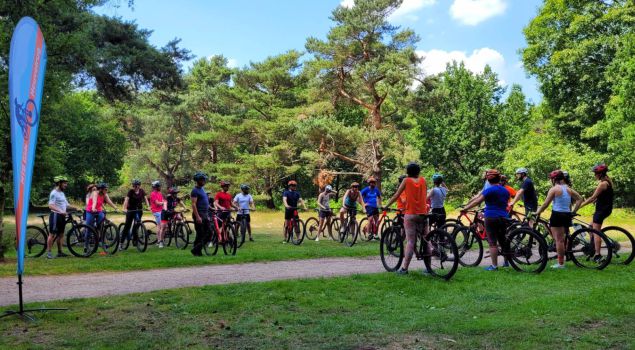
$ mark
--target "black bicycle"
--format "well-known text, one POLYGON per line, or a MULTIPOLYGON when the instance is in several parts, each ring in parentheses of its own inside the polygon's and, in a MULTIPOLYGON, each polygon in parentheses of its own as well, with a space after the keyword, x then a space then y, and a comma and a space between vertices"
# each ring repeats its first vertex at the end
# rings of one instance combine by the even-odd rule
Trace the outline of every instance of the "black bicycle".
MULTIPOLYGON (((134 212, 138 213, 135 215, 133 224, 128 232, 123 232, 123 229, 126 223, 121 223, 119 226, 119 230, 121 237, 120 246, 120 250, 127 250, 131 242, 132 242, 139 252, 144 252, 147 250, 148 242, 148 235, 146 227, 141 219, 143 210, 128 210, 128 212, 134 212)), ((156 222, 155 225, 156 228, 156 222)))
POLYGON ((356 219, 357 209, 353 207, 344 207, 346 210, 346 214, 343 222, 338 218, 333 219, 331 225, 331 229, 333 233, 337 232, 339 242, 344 243, 349 247, 353 246, 356 242, 358 237, 359 231, 359 225, 356 219))
MULTIPOLYGON (((310 217, 306 220, 304 224, 306 233, 306 238, 313 240, 318 239, 320 224, 320 213, 323 212, 321 209, 314 209, 318 215, 317 217, 310 217)), ((337 231, 333 231, 332 227, 332 223, 335 218, 332 210, 327 213, 331 218, 331 222, 328 228, 325 221, 322 231, 323 238, 324 236, 324 230, 330 231, 329 235, 333 241, 339 241, 339 237, 337 231)))
POLYGON ((247 220, 247 215, 254 209, 238 209, 239 217, 240 215, 240 220, 236 219, 231 221, 234 223, 237 234, 237 248, 239 248, 245 243, 247 229, 250 224, 247 220))
MULTIPOLYGON (((88 257, 92 255, 100 248, 103 250, 104 254, 114 255, 118 250, 118 244, 120 240, 120 235, 118 227, 107 218, 107 213, 104 211, 104 218, 96 227, 91 223, 85 223, 88 225, 95 228, 92 232, 87 230, 84 234, 84 243, 85 257, 88 257)), ((74 255, 76 254, 69 248, 74 255)))
POLYGON ((166 225, 164 235, 164 240, 166 240, 166 246, 170 246, 173 240, 177 249, 184 249, 188 246, 189 242, 189 238, 191 233, 191 229, 183 217, 183 212, 179 211, 173 211, 171 216, 166 225))
MULTIPOLYGON (((42 226, 30 225, 26 226, 25 247, 25 256, 29 258, 33 258, 41 256, 46 250, 48 237, 51 233, 46 218, 48 218, 50 214, 41 214, 36 216, 42 220, 42 226)), ((71 225, 70 229, 65 233, 67 237, 67 248, 75 255, 71 249, 69 243, 69 237, 73 236, 79 239, 79 233, 84 232, 85 229, 92 230, 94 229, 82 223, 81 216, 73 212, 67 214, 66 219, 66 223, 71 225)), ((74 246, 72 247, 76 247, 76 241, 73 240, 74 246)))

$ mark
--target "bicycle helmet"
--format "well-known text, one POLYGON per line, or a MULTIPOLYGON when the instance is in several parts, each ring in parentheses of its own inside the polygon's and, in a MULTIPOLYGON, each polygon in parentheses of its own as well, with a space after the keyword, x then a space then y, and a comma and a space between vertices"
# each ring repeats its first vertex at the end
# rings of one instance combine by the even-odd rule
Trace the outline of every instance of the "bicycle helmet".
POLYGON ((406 171, 409 176, 417 176, 420 172, 420 165, 415 162, 410 162, 406 167, 406 171))
POLYGON ((250 189, 249 185, 245 184, 241 184, 240 187, 241 190, 244 191, 249 191, 250 189))
POLYGON ((106 189, 108 188, 108 184, 104 182, 99 183, 96 187, 98 188, 96 189, 106 189))
POLYGON ((557 181, 566 179, 564 173, 560 170, 554 170, 549 174, 549 178, 557 181))
POLYGON ((333 192, 333 189, 331 185, 327 185, 325 188, 325 191, 328 192, 333 192))
POLYGON ((523 174, 527 175, 528 174, 528 170, 526 168, 522 167, 520 168, 518 168, 515 173, 518 174, 523 174))
POLYGON ((57 183, 64 182, 68 182, 68 180, 65 176, 61 175, 57 175, 59 176, 55 176, 53 180, 54 180, 54 183, 59 184, 57 183))
POLYGON ((152 188, 160 188, 161 186, 161 185, 160 181, 153 181, 152 184, 152 188))
POLYGON ((199 171, 200 172, 196 172, 193 176, 193 180, 195 181, 204 180, 206 181, 208 178, 207 174, 204 173, 199 171))
POLYGON ((138 179, 133 179, 132 182, 133 187, 135 185, 141 185, 141 181, 138 179))
POLYGON ((289 186, 296 185, 297 185, 297 182, 294 180, 290 180, 288 183, 289 186))
POLYGON ((506 182, 508 181, 508 177, 505 175, 501 174, 500 178, 501 182, 506 182))
POLYGON ((497 178, 500 178, 501 174, 498 170, 494 169, 489 169, 486 173, 486 179, 489 180, 497 178))
POLYGON ((172 187, 168 190, 168 193, 172 194, 179 193, 180 191, 178 187, 174 186, 172 187))
POLYGON ((375 182, 375 183, 377 182, 375 178, 371 176, 372 177, 370 177, 367 179, 367 183, 375 182))
POLYGON ((437 173, 432 176, 433 183, 442 183, 443 181, 443 176, 440 174, 437 173))
POLYGON ((593 172, 597 174, 606 174, 609 170, 607 166, 603 163, 598 163, 600 164, 596 164, 592 169, 593 172))

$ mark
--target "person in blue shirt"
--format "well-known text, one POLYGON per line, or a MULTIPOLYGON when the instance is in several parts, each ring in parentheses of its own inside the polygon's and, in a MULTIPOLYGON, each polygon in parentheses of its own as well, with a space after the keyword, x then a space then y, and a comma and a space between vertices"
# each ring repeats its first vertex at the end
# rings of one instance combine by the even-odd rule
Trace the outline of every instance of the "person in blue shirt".
POLYGON ((485 205, 484 218, 485 216, 485 228, 489 245, 491 261, 491 265, 485 269, 488 271, 494 271, 498 269, 498 244, 501 244, 503 253, 509 252, 509 244, 505 236, 506 232, 506 219, 508 215, 507 207, 510 196, 509 192, 500 183, 501 173, 495 169, 491 169, 486 172, 486 177, 491 186, 484 190, 474 199, 469 202, 463 209, 462 214, 466 211, 477 206, 484 201, 485 205))
MULTIPOLYGON (((305 204, 299 192, 296 191, 297 187, 297 182, 294 180, 290 180, 288 183, 288 189, 283 192, 283 204, 285 207, 285 226, 284 235, 285 235, 283 243, 286 243, 288 238, 287 235, 287 231, 286 227, 290 224, 291 219, 299 220, 297 213, 298 206, 300 203, 305 211, 307 209, 305 204)), ((300 233, 297 231, 296 235, 300 233)))
POLYGON ((196 185, 192 190, 190 195, 192 203, 193 218, 195 227, 196 235, 191 252, 194 256, 202 256, 202 250, 203 246, 211 237, 211 224, 209 214, 209 199, 204 187, 209 176, 201 172, 197 172, 193 177, 193 179, 196 183, 196 185))
POLYGON ((377 183, 376 179, 374 177, 370 177, 367 181, 369 186, 361 190, 362 199, 365 204, 366 214, 370 223, 371 219, 373 222, 374 232, 368 233, 370 239, 375 234, 378 229, 377 224, 379 217, 379 209, 377 209, 381 207, 381 191, 376 187, 377 183))
POLYGON ((432 178, 434 186, 428 193, 428 200, 430 201, 431 213, 438 215, 432 219, 434 224, 435 222, 437 228, 444 225, 446 221, 446 212, 444 206, 445 199, 448 193, 448 189, 445 185, 443 177, 441 174, 434 174, 432 178))

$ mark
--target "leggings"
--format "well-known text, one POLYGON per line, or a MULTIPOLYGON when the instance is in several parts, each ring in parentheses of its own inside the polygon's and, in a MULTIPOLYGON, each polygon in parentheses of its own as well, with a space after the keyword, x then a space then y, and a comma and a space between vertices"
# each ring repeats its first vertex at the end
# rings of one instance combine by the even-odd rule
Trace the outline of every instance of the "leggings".
POLYGON ((134 220, 140 220, 141 216, 141 212, 139 211, 132 211, 126 213, 126 218, 123 230, 121 233, 121 237, 120 242, 124 242, 126 238, 127 239, 131 241, 132 237, 130 230, 132 226, 134 220))

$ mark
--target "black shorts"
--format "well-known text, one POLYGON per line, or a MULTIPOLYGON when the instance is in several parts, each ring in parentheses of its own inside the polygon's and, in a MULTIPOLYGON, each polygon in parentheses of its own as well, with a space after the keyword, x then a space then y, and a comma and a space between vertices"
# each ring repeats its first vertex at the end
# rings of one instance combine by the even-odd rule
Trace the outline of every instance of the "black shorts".
POLYGON ((216 211, 216 216, 223 221, 224 221, 228 220, 230 216, 230 212, 228 211, 218 211, 217 213, 216 211))
POLYGON ((161 213, 161 220, 164 221, 168 221, 174 216, 174 212, 170 211, 163 210, 161 213))
POLYGON ((485 229, 487 233, 487 239, 491 247, 492 246, 497 246, 499 242, 502 246, 506 241, 505 235, 506 233, 506 224, 504 218, 487 218, 487 216, 484 220, 485 225, 485 229))
POLYGON ((600 225, 604 223, 602 222, 611 215, 612 211, 613 210, 609 210, 607 211, 596 211, 593 215, 593 223, 600 224, 600 225))
POLYGON ((331 210, 327 211, 323 210, 319 210, 319 214, 318 212, 319 218, 325 219, 330 217, 333 216, 333 212, 331 210))
POLYGON ((367 217, 368 217, 380 214, 378 208, 369 206, 366 206, 365 209, 366 209, 366 213, 367 217))
POLYGON ((432 208, 430 213, 437 214, 436 216, 432 217, 432 223, 435 223, 437 227, 439 227, 445 224, 446 220, 446 212, 444 207, 440 208, 432 208))
POLYGON ((289 220, 294 217, 298 218, 297 213, 297 209, 289 209, 285 208, 285 220, 289 220), (294 215, 295 214, 297 215, 294 215))
POLYGON ((66 221, 66 215, 52 212, 49 217, 49 228, 52 234, 56 235, 60 235, 64 233, 65 229, 66 221))
POLYGON ((571 213, 567 212, 561 212, 553 211, 551 215, 549 223, 551 227, 571 227, 572 225, 572 217, 571 213))
POLYGON ((250 223, 250 214, 238 214, 236 220, 237 222, 241 222, 243 218, 243 216, 247 223, 250 223))

